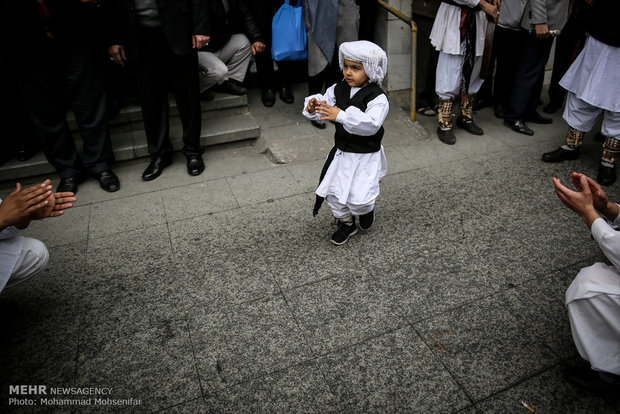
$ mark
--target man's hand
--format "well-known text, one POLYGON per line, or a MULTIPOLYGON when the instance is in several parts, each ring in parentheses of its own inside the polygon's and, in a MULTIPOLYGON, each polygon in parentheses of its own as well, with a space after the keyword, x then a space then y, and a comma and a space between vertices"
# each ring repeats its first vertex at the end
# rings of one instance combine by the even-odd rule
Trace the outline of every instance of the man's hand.
POLYGON ((266 50, 266 46, 264 43, 260 42, 254 42, 251 46, 252 50, 252 54, 255 55, 258 53, 261 53, 265 51, 266 50))
POLYGON ((576 192, 569 189, 561 184, 560 180, 556 178, 552 178, 555 188, 556 194, 564 204, 579 215, 590 228, 592 224, 599 216, 593 204, 593 197, 587 179, 585 175, 580 175, 579 180, 578 191, 576 192))
POLYGON ((550 36, 548 27, 549 26, 545 23, 541 24, 536 24, 535 27, 535 31, 536 37, 540 39, 544 38, 548 38, 550 36))
POLYGON ((480 0, 479 5, 482 10, 486 13, 489 18, 493 20, 493 22, 497 24, 499 15, 499 4, 497 5, 491 3, 485 0, 480 0))
POLYGON ((31 217, 32 220, 38 220, 50 217, 56 217, 62 215, 66 209, 73 207, 73 203, 77 201, 77 199, 71 191, 51 194, 47 199, 48 203, 45 208, 35 211, 31 217))
POLYGON ((17 183, 15 190, 8 195, 0 204, 0 230, 10 226, 15 226, 19 228, 24 228, 29 224, 32 215, 36 212, 46 207, 49 203, 49 198, 52 194, 51 189, 50 180, 47 180, 42 183, 25 189, 23 189, 20 183, 17 183))
POLYGON ((323 101, 318 104, 316 108, 316 112, 324 116, 318 119, 323 120, 335 121, 338 115, 341 110, 337 106, 333 106, 327 105, 325 101, 323 101))
POLYGON ((581 177, 585 177, 591 193, 592 194, 593 204, 596 209, 611 221, 615 220, 620 212, 620 208, 614 203, 609 203, 608 197, 599 184, 589 177, 583 174, 573 172, 571 175, 571 181, 576 188, 581 192, 581 177))
POLYGON ((108 48, 108 53, 110 57, 110 60, 122 66, 125 66, 126 57, 124 47, 123 45, 113 45, 108 48))
POLYGON ((192 44, 194 49, 201 49, 209 44, 210 40, 210 36, 198 35, 193 35, 192 38, 192 44))

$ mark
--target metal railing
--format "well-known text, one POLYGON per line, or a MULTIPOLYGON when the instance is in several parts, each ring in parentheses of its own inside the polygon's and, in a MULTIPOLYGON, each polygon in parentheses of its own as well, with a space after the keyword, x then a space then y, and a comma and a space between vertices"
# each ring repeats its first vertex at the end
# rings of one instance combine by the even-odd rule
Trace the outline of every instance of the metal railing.
POLYGON ((418 30, 417 25, 414 20, 399 11, 382 0, 377 0, 378 5, 401 20, 409 25, 411 29, 412 38, 411 55, 411 76, 410 99, 410 119, 415 122, 416 119, 416 68, 417 36, 417 32, 418 30))

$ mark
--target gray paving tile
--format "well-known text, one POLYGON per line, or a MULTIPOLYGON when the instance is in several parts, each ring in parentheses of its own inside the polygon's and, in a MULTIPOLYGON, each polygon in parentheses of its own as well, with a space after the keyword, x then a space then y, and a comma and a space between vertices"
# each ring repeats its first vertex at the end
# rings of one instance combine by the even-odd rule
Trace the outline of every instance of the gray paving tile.
POLYGON ((91 342, 99 342, 110 338, 127 336, 137 332, 148 331, 154 324, 172 321, 180 321, 184 319, 187 311, 194 303, 193 298, 189 297, 185 286, 180 283, 177 277, 179 273, 177 266, 171 265, 166 267, 133 274, 111 274, 106 277, 92 280, 88 283, 88 288, 84 295, 80 318, 82 324, 80 335, 84 340, 91 342))
POLYGON ((236 209, 169 223, 171 241, 176 259, 180 262, 190 263, 201 260, 205 257, 240 248, 245 249, 255 246, 255 238, 253 234, 256 225, 248 217, 252 209, 236 209))
POLYGON ((353 412, 415 412, 444 413, 455 412, 471 403, 467 397, 410 326, 366 341, 362 343, 322 357, 318 360, 330 386, 338 398, 351 407, 353 412))
POLYGON ((554 413, 569 413, 573 414, 582 413, 618 413, 604 399, 590 395, 576 388, 564 380, 562 372, 565 366, 561 365, 551 368, 529 378, 515 386, 501 392, 483 401, 476 403, 477 408, 483 413, 522 413, 527 411, 520 402, 524 401, 537 412, 554 413))
POLYGON ((262 253, 257 250, 245 250, 240 249, 215 255, 207 254, 200 260, 177 265, 174 274, 169 275, 172 283, 176 289, 184 292, 183 301, 206 302, 224 307, 233 304, 241 303, 272 296, 280 292, 262 253))
POLYGON ((107 236, 117 233, 146 228, 166 223, 166 215, 164 211, 164 204, 162 200, 162 194, 159 192, 153 192, 144 194, 111 200, 94 204, 91 207, 91 217, 89 225, 89 236, 92 238, 107 236))
POLYGON ((238 205, 225 179, 210 181, 163 190, 160 195, 162 195, 166 218, 169 222, 205 215, 211 213, 237 208, 238 205))
POLYGON ((190 414, 205 413, 210 412, 210 409, 203 397, 199 397, 182 403, 174 406, 164 408, 158 412, 164 413, 179 414, 190 414))
MULTIPOLYGON (((191 351, 191 346, 186 323, 163 321, 144 331, 136 332, 131 335, 122 337, 113 337, 103 342, 95 342, 83 341, 79 347, 76 385, 80 387, 112 387, 111 399, 131 399, 140 400, 140 405, 135 407, 137 411, 155 411, 199 397, 201 393, 198 375, 191 351)), ((102 411, 116 412, 119 406, 100 407, 102 411)))
POLYGON ((204 392, 208 395, 213 395, 223 388, 274 372, 302 362, 311 359, 312 355, 301 333, 284 300, 280 296, 228 307, 226 310, 216 309, 214 305, 208 302, 197 303, 189 312, 190 334, 204 392))
MULTIPOLYGON (((313 233, 309 233, 307 238, 312 239, 305 243, 297 243, 293 241, 279 245, 271 245, 263 249, 263 254, 278 285, 281 289, 289 289, 315 282, 319 280, 345 275, 360 268, 360 263, 346 246, 335 246, 329 241, 328 236, 322 237, 316 237, 313 233), (312 249, 307 248, 312 245, 312 249)), ((333 231, 335 231, 335 227, 327 227, 333 231)))
POLYGON ((256 379, 229 387, 207 398, 210 412, 235 414, 242 413, 341 413, 342 409, 331 392, 321 372, 314 361, 309 361, 261 377, 256 379))
POLYGON ((272 169, 231 177, 227 179, 235 197, 240 206, 247 206, 255 204, 302 193, 303 191, 300 185, 297 183, 288 170, 282 167, 275 167, 272 169))
POLYGON ((317 133, 316 129, 309 124, 302 123, 299 128, 288 126, 275 127, 263 130, 261 136, 269 146, 269 151, 273 157, 278 163, 287 164, 311 161, 322 159, 328 154, 333 145, 333 138, 317 133))
POLYGON ((160 267, 172 262, 172 252, 167 225, 158 225, 147 228, 89 240, 87 259, 87 264, 90 274, 95 277, 108 274, 129 274, 160 267))
POLYGON ((533 321, 537 316, 519 297, 515 291, 510 290, 414 324, 415 328, 447 369, 472 399, 476 401, 511 386, 536 373, 557 363, 558 359, 544 343, 546 333, 533 321))
POLYGON ((402 326, 405 322, 395 311, 389 298, 381 292, 360 267, 351 266, 349 270, 328 279, 283 292, 307 341, 316 355, 328 353, 402 326))
POLYGON ((315 161, 287 165, 285 168, 290 171, 295 180, 300 184, 300 187, 303 192, 310 192, 314 193, 318 185, 321 170, 325 161, 325 153, 324 156, 315 161))
POLYGON ((31 222, 29 226, 21 232, 22 236, 30 237, 38 239, 45 243, 47 247, 60 246, 78 242, 85 243, 88 237, 88 232, 90 212, 90 206, 87 205, 74 207, 66 211, 62 216, 31 222))

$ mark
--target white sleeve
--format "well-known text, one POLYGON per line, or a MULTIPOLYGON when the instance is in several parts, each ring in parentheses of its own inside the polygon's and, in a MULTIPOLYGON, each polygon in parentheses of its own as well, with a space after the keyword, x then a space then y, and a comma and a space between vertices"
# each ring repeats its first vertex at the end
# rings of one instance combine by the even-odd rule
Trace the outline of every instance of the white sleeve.
POLYGON ((341 110, 337 117, 336 122, 342 123, 345 130, 352 134, 363 136, 367 136, 374 135, 382 126, 389 111, 389 103, 386 95, 382 94, 377 97, 368 103, 365 113, 355 106, 349 106, 345 111, 341 110))
POLYGON ((615 230, 602 218, 597 218, 593 223, 591 229, 592 236, 596 240, 604 254, 611 262, 618 272, 620 272, 620 232, 615 230))
POLYGON ((304 105, 302 113, 305 117, 311 120, 316 121, 320 123, 324 123, 327 121, 318 121, 321 115, 317 113, 310 113, 306 111, 307 106, 309 101, 313 98, 315 98, 319 101, 326 101, 327 105, 334 106, 335 104, 335 98, 334 89, 336 85, 334 84, 326 90, 325 94, 316 94, 309 96, 305 98, 304 105))

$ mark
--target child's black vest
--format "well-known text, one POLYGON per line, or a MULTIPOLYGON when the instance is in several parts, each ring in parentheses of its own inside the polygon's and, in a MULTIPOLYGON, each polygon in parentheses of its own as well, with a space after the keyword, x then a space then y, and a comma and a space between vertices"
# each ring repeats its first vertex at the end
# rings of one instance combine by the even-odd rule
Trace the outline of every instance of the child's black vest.
MULTIPOLYGON (((369 153, 376 152, 380 150, 381 141, 384 134, 384 129, 382 125, 375 135, 365 136, 353 134, 346 131, 341 123, 336 122, 335 142, 335 146, 339 149, 346 152, 361 153, 369 153)), ((349 106, 355 106, 365 113, 368 103, 380 95, 385 93, 377 84, 371 83, 361 89, 350 99, 350 93, 351 87, 343 80, 338 82, 334 90, 336 102, 336 106, 342 110, 346 110, 349 106)))

